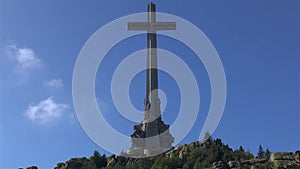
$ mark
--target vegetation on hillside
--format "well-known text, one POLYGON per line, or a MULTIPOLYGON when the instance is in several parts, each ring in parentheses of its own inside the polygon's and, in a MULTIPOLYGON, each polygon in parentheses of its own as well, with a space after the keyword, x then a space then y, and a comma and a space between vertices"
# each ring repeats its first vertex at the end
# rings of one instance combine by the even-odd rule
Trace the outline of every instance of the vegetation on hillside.
POLYGON ((185 144, 173 149, 172 151, 156 156, 148 158, 144 158, 136 159, 113 155, 107 158, 105 155, 100 155, 98 151, 95 151, 93 155, 89 158, 73 158, 65 163, 59 163, 55 169, 173 169, 177 168, 188 169, 196 169, 207 168, 215 166, 219 166, 221 168, 227 168, 239 166, 245 166, 253 164, 253 162, 266 163, 271 154, 269 149, 264 150, 260 144, 256 158, 250 151, 245 151, 241 145, 238 149, 234 150, 227 145, 223 143, 221 139, 212 139, 210 136, 204 143, 198 142, 194 142, 190 144, 185 144))
MULTIPOLYGON (((238 149, 234 150, 227 145, 223 143, 221 139, 212 139, 209 135, 204 143, 197 141, 190 144, 185 144, 175 148, 168 152, 149 158, 128 158, 121 156, 112 155, 108 157, 104 154, 102 155, 97 151, 89 158, 84 157, 80 158, 73 158, 64 163, 58 163, 55 169, 204 169, 271 169, 300 169, 300 151, 292 152, 279 152, 273 153, 267 148, 266 150, 259 144, 257 155, 255 157, 250 151, 246 151, 241 145, 238 149)), ((29 169, 37 169, 36 166, 26 168, 29 169)))

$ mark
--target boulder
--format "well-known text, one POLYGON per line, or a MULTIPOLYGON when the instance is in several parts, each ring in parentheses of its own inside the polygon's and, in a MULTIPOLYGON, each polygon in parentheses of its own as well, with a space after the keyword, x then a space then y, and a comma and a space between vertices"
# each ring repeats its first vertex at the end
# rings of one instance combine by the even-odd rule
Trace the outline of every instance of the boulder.
POLYGON ((66 169, 65 164, 66 163, 61 163, 63 162, 59 163, 58 163, 56 167, 53 169, 66 169))
POLYGON ((295 161, 299 163, 300 165, 300 150, 299 150, 295 152, 295 161))
POLYGON ((38 167, 36 166, 29 166, 31 167, 27 167, 27 169, 38 169, 38 167))
POLYGON ((219 162, 214 162, 213 165, 213 169, 228 169, 229 168, 226 164, 226 163, 222 161, 217 161, 219 162))
POLYGON ((278 160, 294 160, 294 154, 291 152, 275 152, 271 154, 270 161, 273 161, 271 162, 278 160))
POLYGON ((296 159, 297 154, 294 155, 294 153, 288 152, 275 152, 274 154, 273 152, 270 158, 270 161, 272 164, 274 168, 279 169, 300 169, 300 164, 298 163, 296 159))
POLYGON ((179 158, 182 159, 183 159, 185 155, 186 155, 188 151, 187 152, 188 148, 189 147, 183 147, 179 152, 179 158))
POLYGON ((117 156, 113 155, 107 158, 107 166, 112 166, 116 164, 116 157, 117 156))
POLYGON ((85 157, 81 158, 72 158, 66 162, 65 166, 64 164, 65 169, 79 169, 85 167, 83 166, 88 166, 88 164, 89 160, 85 157))
POLYGON ((234 168, 238 166, 238 163, 235 161, 230 161, 229 160, 228 165, 230 168, 234 168))
POLYGON ((246 160, 241 162, 241 164, 250 165, 259 164, 263 164, 267 162, 267 159, 266 158, 258 159, 260 158, 256 158, 254 159, 246 160))

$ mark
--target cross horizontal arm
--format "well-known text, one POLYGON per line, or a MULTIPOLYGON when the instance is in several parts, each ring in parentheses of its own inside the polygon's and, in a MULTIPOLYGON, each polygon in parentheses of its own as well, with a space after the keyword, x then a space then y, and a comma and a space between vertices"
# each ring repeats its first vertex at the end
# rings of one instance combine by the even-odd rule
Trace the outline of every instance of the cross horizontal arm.
POLYGON ((176 30, 176 23, 174 22, 157 22, 153 23, 147 22, 129 22, 128 25, 128 30, 155 30, 153 31, 160 30, 176 30))
POLYGON ((158 30, 176 30, 176 22, 155 22, 157 23, 153 23, 153 29, 158 30))
POLYGON ((148 30, 151 26, 149 22, 129 22, 128 25, 128 30, 148 30))

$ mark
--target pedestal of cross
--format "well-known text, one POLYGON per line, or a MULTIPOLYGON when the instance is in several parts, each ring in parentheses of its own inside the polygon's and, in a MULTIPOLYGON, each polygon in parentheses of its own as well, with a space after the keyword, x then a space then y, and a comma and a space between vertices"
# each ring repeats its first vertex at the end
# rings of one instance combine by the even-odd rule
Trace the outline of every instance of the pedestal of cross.
POLYGON ((157 49, 157 38, 156 31, 161 30, 176 30, 176 22, 156 22, 156 14, 155 6, 152 2, 148 6, 148 22, 132 22, 128 23, 128 30, 142 30, 147 31, 147 58, 146 81, 146 97, 144 101, 144 107, 145 111, 144 116, 144 120, 138 125, 134 125, 134 132, 131 136, 132 140, 132 145, 128 153, 135 154, 138 156, 148 156, 154 154, 158 152, 163 152, 168 150, 172 148, 172 144, 174 140, 173 136, 169 133, 169 125, 164 124, 161 118, 160 100, 158 94, 158 84, 157 49), (148 138, 146 139, 139 139, 141 138, 148 138))

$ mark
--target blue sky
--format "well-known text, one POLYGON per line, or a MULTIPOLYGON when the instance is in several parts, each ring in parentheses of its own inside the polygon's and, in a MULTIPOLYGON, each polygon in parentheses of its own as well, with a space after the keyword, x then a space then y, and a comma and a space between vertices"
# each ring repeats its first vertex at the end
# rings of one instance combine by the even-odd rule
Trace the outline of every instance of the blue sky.
MULTIPOLYGON (((145 12, 149 1, 46 1, 16 1, 0 0, 0 169, 13 168, 37 165, 41 168, 53 168, 58 162, 65 161, 73 157, 90 156, 96 149, 103 153, 107 153, 90 140, 81 127, 76 117, 72 101, 72 74, 77 57, 82 47, 89 37, 101 27, 113 20, 126 15, 139 12, 145 12)), ((225 70, 227 82, 227 98, 225 110, 220 123, 213 136, 218 137, 233 148, 237 148, 242 145, 256 154, 259 143, 273 151, 295 151, 300 149, 300 103, 300 31, 300 2, 296 0, 236 1, 215 0, 211 1, 206 0, 200 1, 155 1, 158 11, 176 15, 191 22, 204 32, 214 45, 219 54, 225 70)), ((128 39, 120 43, 108 53, 98 72, 96 80, 96 95, 108 105, 111 115, 105 115, 110 124, 121 132, 127 134, 131 133, 133 123, 119 118, 111 100, 109 85, 114 67, 128 54, 146 47, 144 34, 128 39)), ((192 130, 182 142, 187 143, 194 141, 198 138, 210 101, 210 86, 207 74, 202 64, 186 46, 175 40, 164 36, 158 36, 158 47, 174 52, 179 56, 189 65, 196 77, 201 93, 201 104, 197 121, 192 130)), ((170 124, 174 121, 178 106, 178 88, 174 80, 164 72, 160 72, 160 86, 168 96, 168 104, 166 110, 165 121, 170 124)), ((130 97, 135 107, 139 109, 143 109, 144 89, 144 74, 140 72, 132 82, 130 90, 130 97)))

